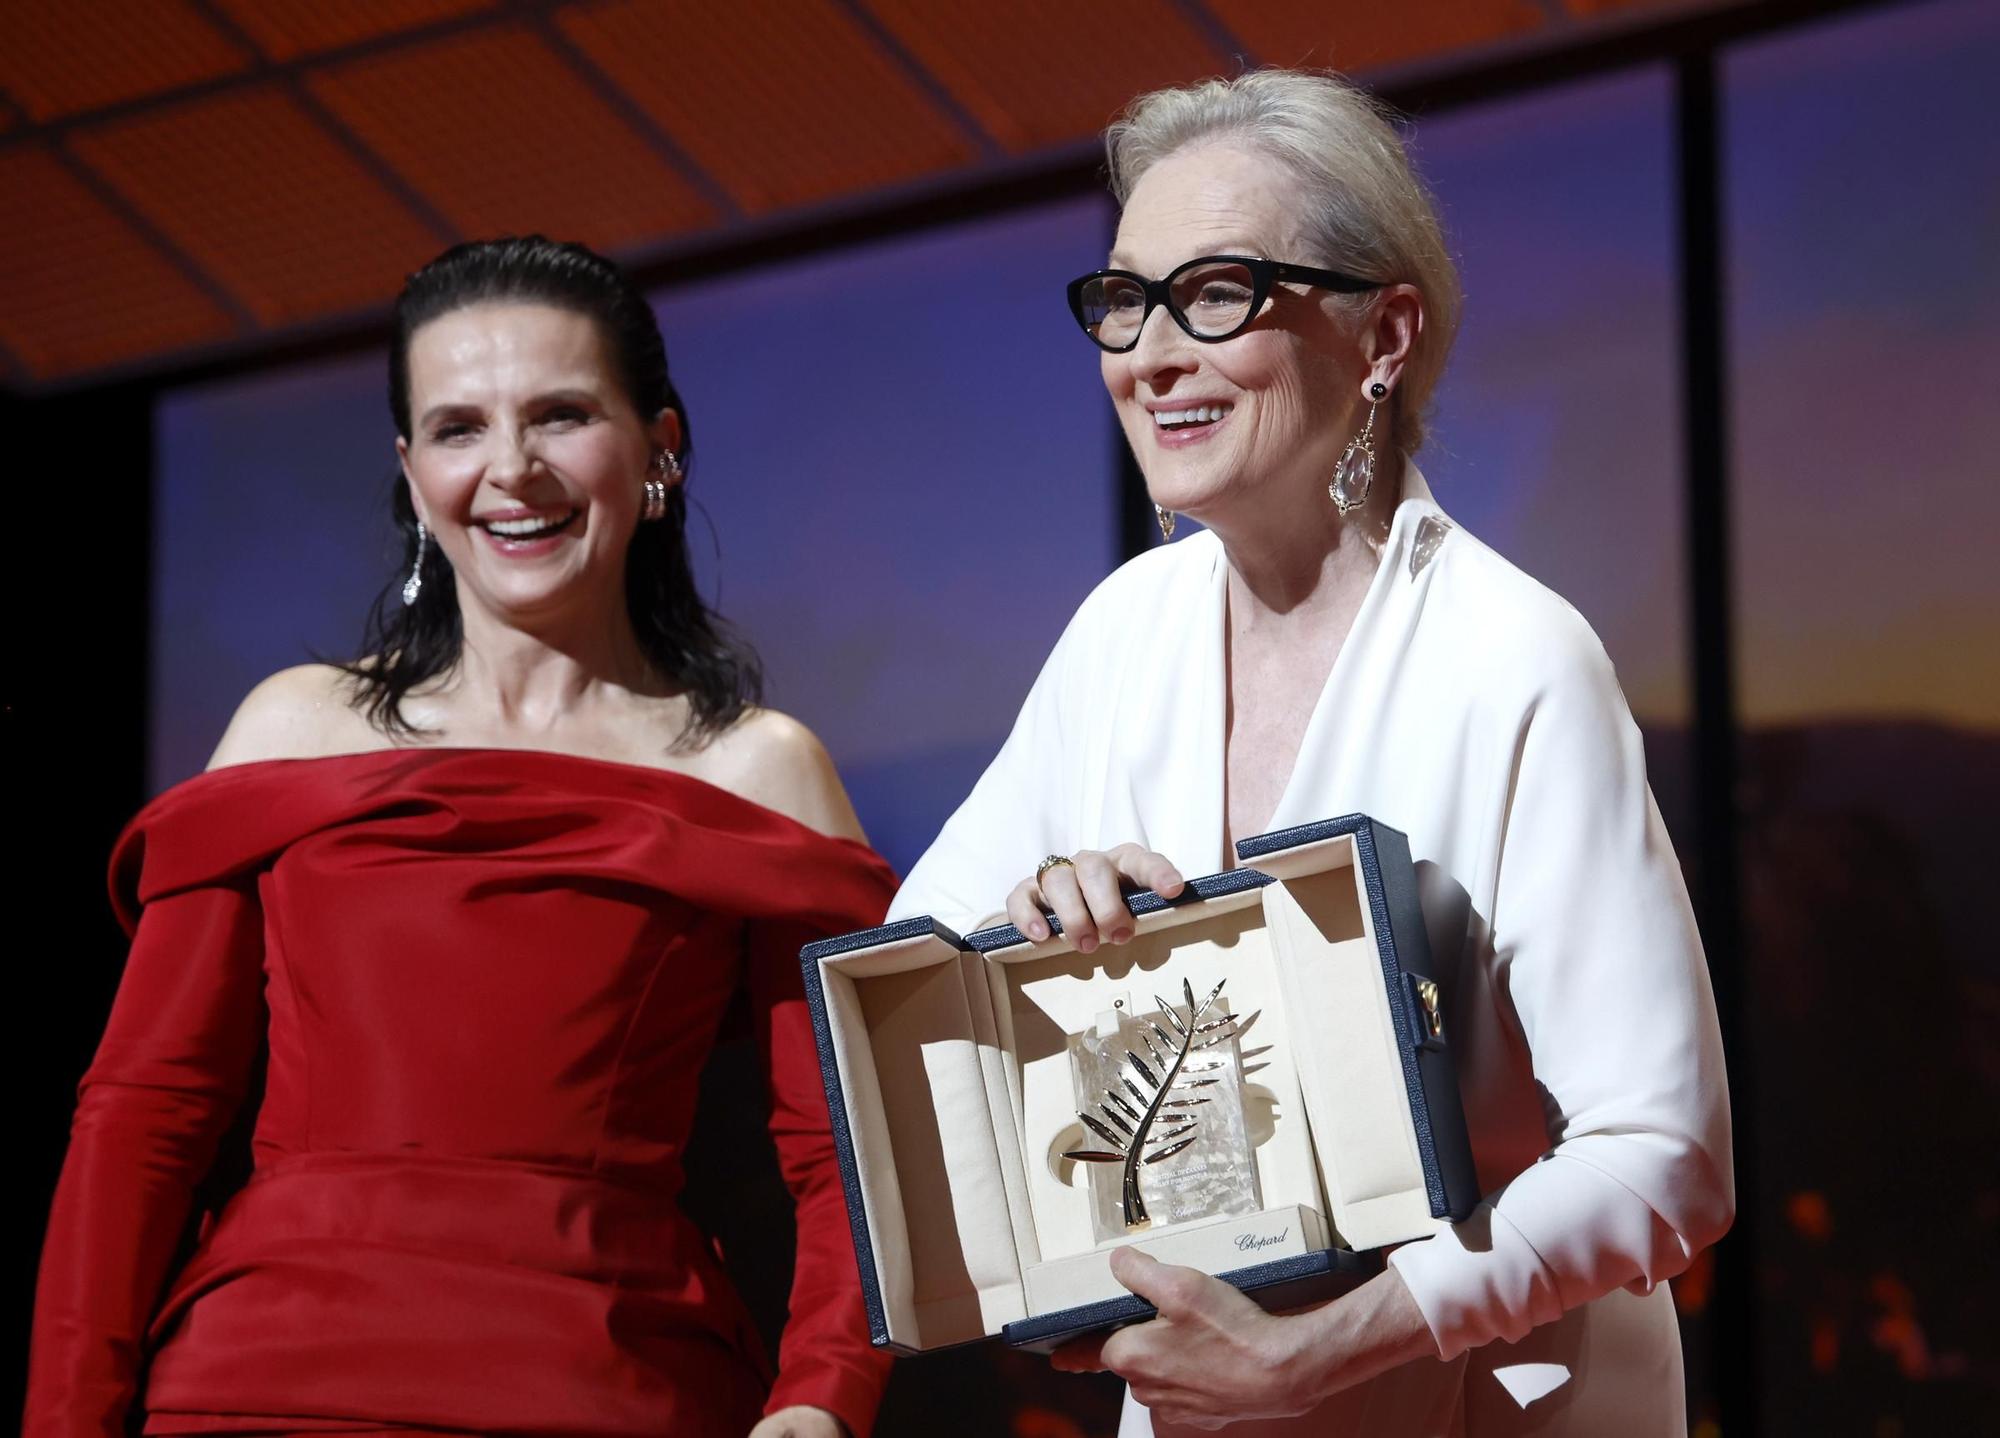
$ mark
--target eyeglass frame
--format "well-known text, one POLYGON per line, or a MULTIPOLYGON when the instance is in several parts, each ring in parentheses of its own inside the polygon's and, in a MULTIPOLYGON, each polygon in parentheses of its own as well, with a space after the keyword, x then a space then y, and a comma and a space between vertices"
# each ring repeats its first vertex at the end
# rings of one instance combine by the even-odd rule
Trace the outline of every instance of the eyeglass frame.
POLYGON ((1300 282, 1339 293, 1360 293, 1387 287, 1389 282, 1367 280, 1337 271, 1244 255, 1216 254, 1196 257, 1178 266, 1161 279, 1153 281, 1132 271, 1112 268, 1094 271, 1070 282, 1066 292, 1072 314, 1088 338, 1106 353, 1127 353, 1136 347, 1154 310, 1163 307, 1186 335, 1200 343, 1219 343, 1240 335, 1259 317, 1276 281, 1300 282), (1221 263, 1237 264, 1248 270, 1251 278, 1251 301, 1243 321, 1223 335, 1198 334, 1171 300, 1171 287, 1176 278, 1194 267, 1221 263), (1145 296, 1145 309, 1131 342, 1121 346, 1106 345, 1094 332, 1084 315, 1082 296, 1085 285, 1111 277, 1133 281, 1145 296))

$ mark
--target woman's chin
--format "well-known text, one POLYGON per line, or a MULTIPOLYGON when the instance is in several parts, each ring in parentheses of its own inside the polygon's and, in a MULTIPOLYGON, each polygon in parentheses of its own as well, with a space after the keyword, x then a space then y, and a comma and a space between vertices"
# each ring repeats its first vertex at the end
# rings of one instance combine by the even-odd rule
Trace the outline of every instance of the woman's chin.
POLYGON ((1219 508, 1226 509, 1233 499, 1240 499, 1246 487, 1242 471, 1231 466, 1203 464, 1168 463, 1151 466, 1143 470, 1150 499, 1159 507, 1195 517, 1219 508))
POLYGON ((478 584, 473 590, 472 600, 498 621, 517 627, 526 627, 551 616, 578 610, 602 602, 598 597, 604 586, 588 584, 580 574, 525 575, 516 573, 500 577, 499 582, 478 584))
POLYGON ((1219 495, 1213 490, 1205 487, 1177 486, 1148 491, 1152 502, 1160 508, 1206 525, 1208 515, 1214 512, 1219 504, 1226 509, 1226 496, 1219 495))

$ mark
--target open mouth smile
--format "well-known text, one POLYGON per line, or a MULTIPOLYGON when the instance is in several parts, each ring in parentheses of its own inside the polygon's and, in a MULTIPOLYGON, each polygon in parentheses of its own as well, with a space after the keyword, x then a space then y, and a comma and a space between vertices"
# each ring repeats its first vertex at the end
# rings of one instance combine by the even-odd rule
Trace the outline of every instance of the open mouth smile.
POLYGON ((568 528, 582 512, 578 507, 564 510, 513 515, 473 520, 474 525, 504 544, 523 544, 553 537, 568 528))
POLYGON ((1166 448, 1175 449, 1205 442, 1219 425, 1231 415, 1234 405, 1227 402, 1185 404, 1177 407, 1147 408, 1153 424, 1157 443, 1166 448))
POLYGON ((1227 416, 1234 407, 1227 404, 1208 404, 1179 409, 1152 410, 1152 417, 1157 428, 1164 432, 1177 432, 1210 425, 1227 416))

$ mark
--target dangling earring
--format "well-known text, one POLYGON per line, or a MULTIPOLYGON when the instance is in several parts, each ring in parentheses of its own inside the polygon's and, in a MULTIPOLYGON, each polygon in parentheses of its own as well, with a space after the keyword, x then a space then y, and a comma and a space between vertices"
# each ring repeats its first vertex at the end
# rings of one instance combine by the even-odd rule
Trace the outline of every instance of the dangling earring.
POLYGON ((669 451, 662 450, 655 459, 657 475, 649 474, 644 481, 644 499, 641 515, 642 521, 655 521, 665 517, 671 484, 681 479, 681 471, 678 461, 669 451))
POLYGON ((1345 516, 1365 503, 1372 487, 1375 465, 1375 454, 1372 438, 1372 429, 1377 409, 1388 393, 1386 385, 1378 381, 1369 387, 1370 408, 1362 429, 1349 443, 1336 466, 1328 491, 1340 514, 1345 516))
POLYGON ((402 603, 406 607, 414 605, 419 597, 423 582, 423 571, 428 535, 423 523, 420 519, 417 523, 416 556, 412 571, 402 587, 401 592, 402 603))
POLYGON ((1177 516, 1174 512, 1159 505, 1154 504, 1156 518, 1163 540, 1171 540, 1175 531, 1177 516))

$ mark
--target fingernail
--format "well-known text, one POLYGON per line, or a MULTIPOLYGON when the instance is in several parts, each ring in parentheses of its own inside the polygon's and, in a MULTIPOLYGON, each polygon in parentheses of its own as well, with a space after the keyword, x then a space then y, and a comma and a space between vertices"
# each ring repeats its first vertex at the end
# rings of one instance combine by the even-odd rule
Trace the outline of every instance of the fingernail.
POLYGON ((1093 936, 1085 936, 1077 940, 1076 946, 1079 952, 1087 954, 1093 951, 1098 946, 1098 940, 1093 936))
POLYGON ((1110 935, 1110 941, 1115 944, 1121 944, 1130 940, 1133 936, 1133 930, 1126 928, 1120 928, 1113 931, 1110 935))
POLYGON ((1045 924, 1038 922, 1031 922, 1027 927, 1026 931, 1029 938, 1036 941, 1040 941, 1048 938, 1048 930, 1045 924))

